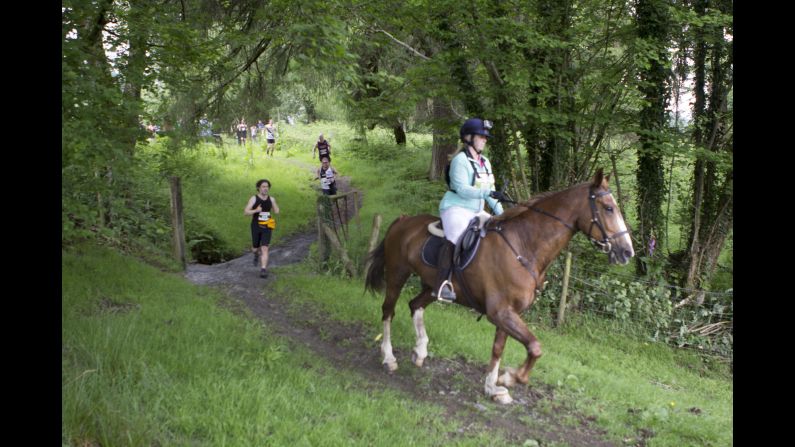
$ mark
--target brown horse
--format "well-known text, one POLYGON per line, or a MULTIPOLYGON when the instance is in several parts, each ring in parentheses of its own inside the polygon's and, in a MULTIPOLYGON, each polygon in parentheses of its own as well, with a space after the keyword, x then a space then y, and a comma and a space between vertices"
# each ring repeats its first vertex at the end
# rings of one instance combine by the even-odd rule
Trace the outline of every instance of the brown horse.
MULTIPOLYGON (((520 316, 534 301, 536 289, 542 287, 547 267, 567 245, 577 231, 582 231, 599 249, 607 254, 610 263, 626 264, 634 254, 632 243, 621 213, 608 187, 609 175, 604 177, 601 168, 592 180, 561 191, 542 194, 515 206, 486 223, 487 232, 476 255, 464 272, 463 283, 454 277, 453 283, 458 303, 483 312, 496 329, 488 375, 485 380, 485 393, 497 402, 508 403, 512 401, 507 388, 518 382, 526 384, 533 366, 542 353, 539 341, 529 330, 520 316), (508 334, 519 342, 527 349, 527 359, 518 370, 509 368, 499 377, 499 365, 508 334)), ((382 242, 368 257, 372 263, 367 272, 365 288, 373 292, 382 291, 386 281, 386 293, 382 308, 383 336, 381 347, 383 362, 388 371, 397 370, 397 361, 392 352, 391 337, 391 321, 400 292, 411 273, 421 277, 422 289, 409 303, 416 334, 416 343, 412 353, 412 361, 420 368, 427 355, 428 338, 423 321, 424 308, 437 299, 431 295, 437 281, 437 269, 424 263, 421 258, 421 247, 429 236, 427 225, 439 218, 426 214, 398 218, 390 226, 382 242)))

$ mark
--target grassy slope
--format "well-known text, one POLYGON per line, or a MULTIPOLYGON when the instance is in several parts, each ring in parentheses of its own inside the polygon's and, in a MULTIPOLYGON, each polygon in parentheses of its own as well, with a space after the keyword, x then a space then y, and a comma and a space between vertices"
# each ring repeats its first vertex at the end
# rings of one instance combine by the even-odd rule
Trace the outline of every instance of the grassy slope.
MULTIPOLYGON (((285 341, 268 335, 268 328, 250 319, 240 318, 218 305, 220 298, 216 292, 189 284, 179 276, 163 272, 108 250, 85 246, 63 253, 63 290, 62 435, 64 444, 81 445, 149 445, 389 445, 444 444, 456 424, 443 421, 440 408, 417 404, 395 392, 362 390, 356 378, 334 373, 334 366, 313 358, 301 349, 289 350, 285 341)), ((498 441, 481 437, 457 440, 463 445, 483 445, 498 441)))

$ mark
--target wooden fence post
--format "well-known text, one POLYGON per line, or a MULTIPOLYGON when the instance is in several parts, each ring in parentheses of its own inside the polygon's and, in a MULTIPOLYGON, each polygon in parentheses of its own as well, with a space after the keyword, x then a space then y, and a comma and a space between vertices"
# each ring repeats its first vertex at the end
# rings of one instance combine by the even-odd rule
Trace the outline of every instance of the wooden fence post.
POLYGON ((360 233, 361 229, 361 221, 359 212, 358 207, 358 190, 353 190, 353 201, 354 215, 356 219, 357 227, 357 229, 360 233))
POLYGON ((356 270, 345 249, 342 245, 337 236, 329 226, 322 224, 323 231, 327 234, 326 235, 333 246, 339 253, 342 261, 350 277, 356 277, 356 270))
POLYGON ((323 230, 324 220, 326 216, 325 208, 322 201, 323 197, 318 198, 317 211, 318 209, 317 218, 318 242, 318 252, 321 263, 324 263, 328 261, 330 254, 330 244, 326 235, 323 230))
POLYGON ((182 196, 180 178, 172 175, 170 178, 172 226, 173 232, 172 241, 174 258, 180 263, 182 270, 186 269, 185 238, 183 213, 182 196))
POLYGON ((566 257, 564 273, 562 290, 557 318, 557 328, 563 325, 564 319, 569 278, 571 263, 571 252, 567 252, 566 257))
MULTIPOLYGON (((373 225, 369 241, 367 255, 374 250, 378 241, 378 237, 380 232, 380 227, 382 222, 382 218, 381 214, 375 213, 373 220, 373 225)), ((364 267, 364 274, 366 274, 372 262, 368 259, 364 267)))

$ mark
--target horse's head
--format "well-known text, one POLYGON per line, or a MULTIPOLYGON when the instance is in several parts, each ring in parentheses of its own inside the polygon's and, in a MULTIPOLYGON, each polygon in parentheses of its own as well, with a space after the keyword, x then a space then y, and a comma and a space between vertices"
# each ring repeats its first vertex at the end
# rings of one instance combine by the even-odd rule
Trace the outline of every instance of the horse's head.
POLYGON ((618 263, 625 265, 634 256, 634 252, 630 236, 618 205, 611 194, 608 183, 609 175, 604 175, 600 167, 589 185, 588 205, 590 209, 587 219, 578 219, 578 225, 581 231, 586 234, 596 247, 607 254, 611 264, 618 263))

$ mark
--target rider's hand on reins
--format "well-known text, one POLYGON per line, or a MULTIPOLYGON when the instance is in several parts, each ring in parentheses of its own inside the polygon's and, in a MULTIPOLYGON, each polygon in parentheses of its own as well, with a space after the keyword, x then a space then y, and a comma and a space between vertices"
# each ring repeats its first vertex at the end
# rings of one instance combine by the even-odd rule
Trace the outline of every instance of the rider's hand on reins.
POLYGON ((501 202, 515 203, 517 203, 512 200, 504 193, 501 191, 493 191, 490 193, 490 197, 495 199, 501 202))

